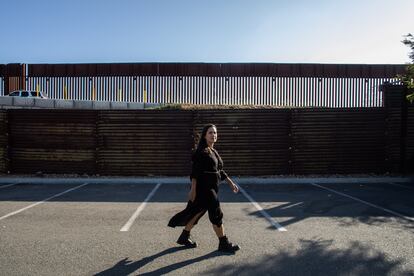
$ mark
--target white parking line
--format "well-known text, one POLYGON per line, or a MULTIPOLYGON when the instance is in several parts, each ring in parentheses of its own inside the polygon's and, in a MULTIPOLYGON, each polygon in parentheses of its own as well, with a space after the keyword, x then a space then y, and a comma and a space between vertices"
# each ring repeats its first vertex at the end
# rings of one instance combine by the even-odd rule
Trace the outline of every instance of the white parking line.
POLYGON ((12 186, 19 184, 20 183, 13 183, 15 184, 2 185, 1 184, 0 189, 3 188, 9 187, 12 186))
POLYGON ((395 186, 404 188, 412 190, 414 190, 414 188, 409 186, 404 185, 392 182, 388 182, 387 184, 395 186))
POLYGON ((402 218, 410 221, 414 221, 414 218, 408 217, 404 215, 394 211, 382 207, 365 201, 360 199, 343 193, 326 187, 313 183, 311 183, 312 185, 329 191, 337 194, 354 200, 369 206, 375 208, 376 208, 391 214, 402 218))
POLYGON ((51 199, 55 198, 64 194, 72 191, 82 187, 88 184, 89 183, 84 183, 84 184, 77 186, 73 188, 69 189, 65 191, 50 197, 39 202, 35 203, 23 208, 8 214, 1 217, 0 216, 0 220, 2 220, 9 217, 24 211, 30 208, 34 207, 47 201, 51 199))
POLYGON ((157 190, 161 185, 161 183, 158 183, 155 187, 148 195, 145 199, 130 218, 126 224, 122 227, 120 231, 124 232, 129 231, 130 228, 138 216, 140 214, 147 204, 147 203, 155 193, 157 190))
POLYGON ((240 190, 242 193, 255 207, 269 222, 272 226, 273 226, 279 231, 288 231, 283 227, 268 214, 252 197, 239 185, 238 185, 240 190))

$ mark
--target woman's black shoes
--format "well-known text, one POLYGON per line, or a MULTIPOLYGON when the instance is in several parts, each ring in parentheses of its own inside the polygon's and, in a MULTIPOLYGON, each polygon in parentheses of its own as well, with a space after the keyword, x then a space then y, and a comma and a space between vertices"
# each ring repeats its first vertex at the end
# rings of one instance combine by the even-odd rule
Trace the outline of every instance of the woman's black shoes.
MULTIPOLYGON (((224 237, 219 238, 219 242, 218 251, 224 252, 227 253, 234 253, 240 249, 239 245, 235 244, 233 244, 228 240, 227 236, 222 236, 224 237)), ((184 246, 188 248, 194 248, 198 247, 196 242, 191 240, 190 233, 189 231, 183 230, 183 231, 177 241, 177 243, 184 246)))
POLYGON ((224 237, 219 238, 219 244, 218 251, 229 253, 234 253, 240 249, 240 247, 239 246, 228 241, 228 240, 227 236, 222 236, 224 237))
POLYGON ((190 233, 189 231, 183 230, 183 231, 177 241, 178 244, 183 245, 189 248, 195 248, 197 247, 197 243, 191 240, 190 233))

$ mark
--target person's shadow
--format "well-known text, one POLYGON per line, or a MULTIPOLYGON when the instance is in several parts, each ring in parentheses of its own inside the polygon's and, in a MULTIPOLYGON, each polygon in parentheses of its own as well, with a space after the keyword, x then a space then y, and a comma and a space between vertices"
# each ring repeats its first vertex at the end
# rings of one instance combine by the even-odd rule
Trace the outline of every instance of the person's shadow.
MULTIPOLYGON (((183 250, 188 248, 181 246, 183 247, 175 247, 167 249, 148 257, 142 258, 141 260, 133 262, 125 258, 120 261, 110 268, 98 273, 94 276, 104 276, 117 275, 121 276, 128 275, 136 271, 144 266, 149 263, 160 257, 183 250)), ((151 272, 140 274, 138 275, 162 275, 191 264, 199 262, 207 259, 216 257, 222 255, 226 255, 226 253, 222 253, 218 251, 213 251, 208 254, 191 259, 187 260, 177 263, 168 265, 151 272)))

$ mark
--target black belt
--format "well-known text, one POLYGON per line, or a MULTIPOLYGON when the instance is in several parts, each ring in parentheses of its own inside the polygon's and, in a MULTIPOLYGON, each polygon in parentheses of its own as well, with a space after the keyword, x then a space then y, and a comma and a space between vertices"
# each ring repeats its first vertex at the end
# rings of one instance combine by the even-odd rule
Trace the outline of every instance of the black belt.
POLYGON ((220 174, 220 172, 218 171, 203 171, 203 173, 210 174, 220 174))

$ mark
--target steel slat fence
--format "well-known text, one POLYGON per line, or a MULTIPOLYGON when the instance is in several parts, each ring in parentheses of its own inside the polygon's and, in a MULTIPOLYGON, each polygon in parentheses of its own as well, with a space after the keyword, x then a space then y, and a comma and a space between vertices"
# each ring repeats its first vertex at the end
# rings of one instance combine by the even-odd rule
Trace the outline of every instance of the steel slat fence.
POLYGON ((4 96, 5 93, 3 92, 5 91, 4 84, 5 79, 2 77, 0 77, 0 96, 4 96))
POLYGON ((120 64, 16 64, 0 65, 0 94, 6 94, 15 89, 26 89, 44 91, 51 99, 63 99, 107 101, 190 104, 235 105, 265 105, 289 107, 383 107, 383 96, 380 87, 384 82, 399 83, 395 76, 404 72, 405 65, 361 65, 339 64, 275 64, 245 63, 234 64, 198 63, 142 63, 120 64))
POLYGON ((127 76, 111 77, 103 76, 101 77, 26 77, 26 88, 30 90, 37 90, 45 92, 50 98, 57 99, 91 100, 106 101, 137 102, 159 103, 231 105, 266 105, 295 107, 383 107, 383 98, 380 86, 385 82, 394 82, 398 80, 391 78, 335 78, 301 77, 212 77, 190 76, 127 76))

